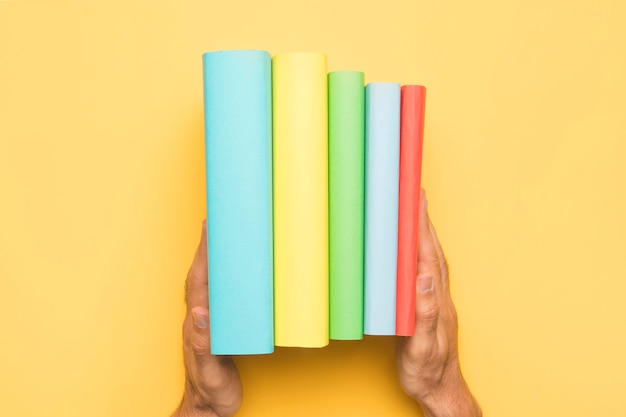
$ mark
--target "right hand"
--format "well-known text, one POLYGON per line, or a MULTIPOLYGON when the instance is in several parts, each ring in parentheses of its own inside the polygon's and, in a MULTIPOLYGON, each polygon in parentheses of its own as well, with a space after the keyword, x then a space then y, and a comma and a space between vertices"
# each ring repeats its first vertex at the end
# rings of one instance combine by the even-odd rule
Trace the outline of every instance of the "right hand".
POLYGON ((448 269, 444 254, 433 225, 428 217, 426 196, 422 190, 420 202, 418 241, 418 267, 416 285, 416 319, 414 336, 404 338, 401 342, 398 357, 398 369, 401 384, 406 393, 419 402, 423 409, 426 417, 475 417, 483 415, 461 373, 458 356, 458 328, 456 312, 449 289, 448 269))

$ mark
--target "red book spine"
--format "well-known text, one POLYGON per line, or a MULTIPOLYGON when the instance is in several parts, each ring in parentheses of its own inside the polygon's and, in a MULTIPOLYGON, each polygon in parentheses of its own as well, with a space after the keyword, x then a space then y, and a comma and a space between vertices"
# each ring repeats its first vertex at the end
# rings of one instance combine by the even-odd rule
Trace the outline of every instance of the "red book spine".
POLYGON ((415 319, 416 276, 417 269, 419 204, 421 183, 422 158, 426 87, 416 85, 406 85, 401 87, 401 113, 399 187, 398 240, 396 306, 396 334, 400 336, 410 336, 414 335, 415 319))

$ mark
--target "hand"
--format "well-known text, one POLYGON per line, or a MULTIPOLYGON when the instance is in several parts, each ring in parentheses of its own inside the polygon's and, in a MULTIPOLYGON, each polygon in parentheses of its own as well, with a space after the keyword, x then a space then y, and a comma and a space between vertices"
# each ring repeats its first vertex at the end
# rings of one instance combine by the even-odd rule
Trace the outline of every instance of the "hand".
POLYGON ((444 417, 481 416, 482 414, 461 373, 458 356, 458 325, 456 312, 449 289, 448 270, 447 264, 433 225, 428 217, 426 196, 422 190, 419 219, 418 244, 418 265, 416 291, 416 320, 414 336, 404 338, 400 344, 398 355, 398 371, 401 384, 406 393, 418 401, 427 417, 444 417))
POLYGON ((236 367, 231 357, 211 355, 210 347, 208 296, 207 239, 206 222, 203 222, 202 236, 186 280, 186 299, 187 311, 183 326, 184 359, 186 372, 186 383, 185 390, 181 404, 174 413, 172 417, 185 417, 189 416, 198 417, 221 417, 232 416, 240 407, 242 400, 242 384, 236 367))

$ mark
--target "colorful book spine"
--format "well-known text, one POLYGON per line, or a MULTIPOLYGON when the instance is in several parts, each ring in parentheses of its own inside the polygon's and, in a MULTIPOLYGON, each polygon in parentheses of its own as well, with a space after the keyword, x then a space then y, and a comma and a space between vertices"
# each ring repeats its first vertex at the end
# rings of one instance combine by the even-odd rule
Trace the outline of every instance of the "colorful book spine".
POLYGON ((363 335, 363 317, 364 191, 364 73, 355 71, 335 71, 328 74, 329 130, 329 212, 330 278, 330 339, 353 340, 361 339, 363 335))
POLYGON ((328 280, 329 276, 328 201, 328 115, 326 58, 324 54, 311 53, 288 53, 274 56, 272 76, 273 100, 273 136, 274 226, 275 345, 280 346, 322 347, 328 344, 329 330, 328 280))
POLYGON ((418 228, 422 158, 426 90, 423 86, 413 85, 406 85, 401 87, 400 163, 399 192, 397 280, 396 307, 396 334, 400 336, 410 336, 414 335, 415 319, 415 300, 418 245, 418 228))
POLYGON ((365 94, 366 112, 366 126, 365 133, 366 139, 365 204, 365 299, 364 332, 370 335, 396 335, 395 321, 396 315, 396 283, 398 223, 399 161, 400 123, 400 85, 396 83, 371 83, 366 86, 365 94))
POLYGON ((261 354, 273 352, 273 272, 272 185, 271 56, 265 51, 223 51, 204 54, 204 86, 208 227, 211 350, 213 354, 261 354))

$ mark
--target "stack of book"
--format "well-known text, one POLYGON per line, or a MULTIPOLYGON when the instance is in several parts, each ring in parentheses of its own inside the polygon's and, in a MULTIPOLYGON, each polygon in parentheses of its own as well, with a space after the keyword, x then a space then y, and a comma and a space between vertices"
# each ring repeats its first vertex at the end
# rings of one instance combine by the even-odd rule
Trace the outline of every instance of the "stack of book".
POLYGON ((326 56, 318 53, 287 53, 273 56, 262 50, 208 52, 204 56, 204 79, 211 348, 214 354, 271 354, 275 346, 324 347, 330 339, 356 340, 368 335, 412 335, 414 327, 418 220, 425 100, 425 87, 392 83, 365 83, 362 71, 327 71, 326 56))

